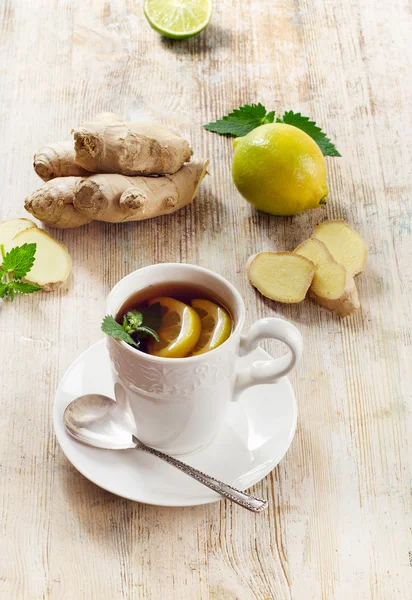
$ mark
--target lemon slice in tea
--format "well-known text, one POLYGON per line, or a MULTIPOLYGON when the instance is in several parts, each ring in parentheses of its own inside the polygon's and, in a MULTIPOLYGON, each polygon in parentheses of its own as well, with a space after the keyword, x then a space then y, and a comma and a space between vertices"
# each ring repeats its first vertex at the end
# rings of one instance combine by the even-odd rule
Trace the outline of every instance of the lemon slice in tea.
POLYGON ((147 348, 149 354, 165 358, 182 358, 186 356, 193 350, 199 339, 201 331, 201 321, 199 316, 193 308, 177 300, 167 297, 158 297, 150 300, 149 306, 156 303, 161 304, 162 314, 161 323, 157 331, 160 340, 158 343, 153 337, 148 340, 147 348))
POLYGON ((228 312, 220 306, 208 300, 194 299, 191 304, 198 314, 201 320, 201 331, 199 339, 191 354, 193 356, 205 353, 218 347, 229 338, 232 330, 232 321, 228 312))
POLYGON ((174 39, 182 39, 192 37, 201 32, 209 23, 212 13, 212 0, 145 0, 144 5, 144 13, 149 23, 157 32, 166 37, 174 39))

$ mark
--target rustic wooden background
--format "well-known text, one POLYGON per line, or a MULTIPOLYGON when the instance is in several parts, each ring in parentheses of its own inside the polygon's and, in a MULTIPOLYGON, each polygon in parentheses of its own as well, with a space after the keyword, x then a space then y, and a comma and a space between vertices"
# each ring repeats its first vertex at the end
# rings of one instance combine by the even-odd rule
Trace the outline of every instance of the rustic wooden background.
POLYGON ((166 41, 148 27, 139 0, 0 0, 0 219, 24 216, 23 199, 41 183, 30 167, 33 153, 42 143, 64 139, 79 120, 101 110, 113 110, 132 118, 148 115, 186 134, 197 152, 211 158, 210 174, 194 205, 173 216, 127 225, 96 224, 56 234, 70 248, 74 265, 71 285, 59 293, 22 298, 1 307, 0 496, 0 598, 7 600, 43 599, 234 600, 396 600, 411 598, 412 551, 409 495, 412 373, 411 330, 412 299, 410 187, 412 20, 407 0, 251 0, 218 2, 211 24, 198 38, 180 42, 166 41), (281 314, 301 328, 306 345, 305 356, 291 378, 300 406, 298 433, 284 461, 253 491, 270 499, 270 510, 258 517, 225 502, 198 508, 172 509, 141 505, 115 497, 85 480, 67 461, 56 443, 51 420, 53 398, 60 376, 78 355, 99 339, 105 296, 118 279, 136 268, 160 261, 185 261, 211 268, 228 277, 241 291, 247 304, 249 322, 263 315, 281 314), (342 159, 328 159, 330 201, 326 208, 291 218, 277 218, 255 213, 237 193, 230 178, 231 141, 202 130, 201 125, 246 102, 259 101, 269 108, 300 110, 320 123, 336 143, 342 159), (326 218, 345 218, 364 236, 371 250, 366 272, 357 279, 363 310, 343 321, 309 302, 287 308, 261 299, 247 284, 244 267, 248 254, 263 249, 292 249, 310 234, 313 225, 326 218))

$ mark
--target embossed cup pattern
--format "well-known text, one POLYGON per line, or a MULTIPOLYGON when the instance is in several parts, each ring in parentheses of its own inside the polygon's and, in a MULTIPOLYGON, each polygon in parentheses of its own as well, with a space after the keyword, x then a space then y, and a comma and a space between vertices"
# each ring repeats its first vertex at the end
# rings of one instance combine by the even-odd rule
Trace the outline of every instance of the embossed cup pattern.
POLYGON ((112 338, 108 338, 108 342, 110 355, 114 369, 121 378, 123 382, 130 390, 156 397, 160 400, 166 397, 175 396, 181 398, 191 395, 200 389, 206 390, 223 384, 225 380, 233 378, 233 364, 237 356, 234 348, 215 354, 209 358, 205 355, 205 360, 193 364, 177 359, 169 359, 166 364, 152 362, 144 353, 138 357, 124 351, 123 346, 112 338))

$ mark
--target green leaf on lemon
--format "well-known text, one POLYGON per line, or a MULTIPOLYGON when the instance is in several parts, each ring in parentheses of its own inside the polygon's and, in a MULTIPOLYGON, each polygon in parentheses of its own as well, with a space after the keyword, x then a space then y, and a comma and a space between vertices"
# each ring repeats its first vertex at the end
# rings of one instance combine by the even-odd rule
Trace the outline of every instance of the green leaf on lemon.
POLYGON ((286 111, 282 118, 277 118, 276 122, 288 124, 297 127, 309 135, 317 144, 321 150, 324 156, 340 157, 341 155, 338 151, 335 146, 321 129, 321 128, 317 126, 315 122, 310 120, 309 117, 302 116, 301 113, 295 113, 292 111, 286 111))
POLYGON ((245 105, 234 110, 226 116, 219 120, 207 124, 203 126, 206 130, 223 135, 227 135, 239 137, 244 136, 257 127, 264 124, 274 122, 275 111, 267 112, 264 106, 260 103, 257 104, 245 105))
POLYGON ((275 111, 267 112, 265 107, 260 103, 256 104, 244 105, 218 120, 207 124, 203 126, 206 130, 223 135, 242 137, 246 135, 259 126, 276 121, 278 123, 284 123, 299 128, 312 138, 320 148, 324 156, 339 157, 341 156, 335 146, 327 136, 315 122, 306 117, 292 111, 288 111, 284 113, 283 117, 275 117, 275 111))

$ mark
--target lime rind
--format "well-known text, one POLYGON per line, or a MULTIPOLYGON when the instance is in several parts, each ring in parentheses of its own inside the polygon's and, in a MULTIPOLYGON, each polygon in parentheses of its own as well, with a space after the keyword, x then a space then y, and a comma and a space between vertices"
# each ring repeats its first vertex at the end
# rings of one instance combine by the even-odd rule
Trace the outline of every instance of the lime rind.
POLYGON ((165 37, 173 39, 183 39, 192 37, 198 34, 206 28, 210 21, 213 7, 212 0, 145 0, 144 7, 144 12, 147 19, 152 28, 165 37))

